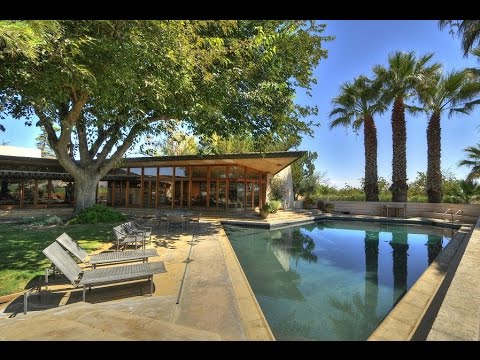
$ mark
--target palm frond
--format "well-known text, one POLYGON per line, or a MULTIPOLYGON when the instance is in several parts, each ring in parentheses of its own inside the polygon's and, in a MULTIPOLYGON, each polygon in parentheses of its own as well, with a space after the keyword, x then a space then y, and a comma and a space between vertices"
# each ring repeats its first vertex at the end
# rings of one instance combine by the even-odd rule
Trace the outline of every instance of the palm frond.
POLYGON ((351 118, 349 115, 348 117, 344 116, 345 117, 339 117, 334 120, 330 122, 329 127, 331 129, 336 128, 334 127, 342 126, 346 127, 350 126, 351 122, 351 118))

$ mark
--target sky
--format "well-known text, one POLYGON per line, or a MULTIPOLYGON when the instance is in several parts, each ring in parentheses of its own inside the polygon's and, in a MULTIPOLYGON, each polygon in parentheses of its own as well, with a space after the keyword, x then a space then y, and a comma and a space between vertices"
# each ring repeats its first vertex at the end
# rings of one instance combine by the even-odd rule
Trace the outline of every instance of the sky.
MULTIPOLYGON (((435 53, 434 60, 443 64, 444 71, 458 70, 467 67, 480 67, 480 63, 472 56, 464 59, 459 39, 449 34, 448 30, 439 30, 437 20, 393 20, 389 21, 373 20, 366 21, 356 20, 330 20, 318 22, 328 24, 324 35, 335 35, 335 40, 325 43, 324 47, 328 50, 328 58, 322 60, 314 72, 319 84, 313 86, 312 98, 299 93, 296 102, 303 104, 318 105, 319 115, 311 120, 320 123, 320 127, 314 127, 314 137, 305 136, 298 150, 317 151, 316 170, 325 172, 330 184, 341 187, 345 185, 358 186, 360 178, 364 176, 364 161, 363 130, 357 135, 352 130, 341 127, 330 130, 328 115, 332 108, 331 101, 337 94, 342 83, 353 80, 358 75, 372 76, 372 67, 377 64, 386 65, 388 54, 397 51, 416 51, 419 56, 431 51, 435 53)), ((457 162, 465 157, 463 149, 480 141, 480 109, 476 109, 470 116, 457 115, 449 119, 446 113, 442 118, 442 168, 453 170, 457 178, 464 178, 468 172, 468 168, 458 167, 457 162)), ((407 114, 407 174, 409 181, 414 180, 418 171, 427 171, 426 130, 428 116, 423 114, 416 117, 407 114)), ((384 115, 375 117, 378 141, 378 175, 391 180, 392 143, 391 136, 391 108, 384 115)), ((5 142, 12 146, 35 147, 35 138, 40 133, 38 128, 24 126, 24 121, 8 119, 2 121, 8 131, 0 134, 0 143, 5 142)))
MULTIPOLYGON (((372 76, 372 67, 377 64, 386 65, 388 54, 397 51, 414 51, 422 55, 428 52, 435 52, 433 60, 443 64, 443 71, 447 72, 468 67, 480 67, 480 63, 472 56, 464 59, 459 39, 449 34, 448 29, 440 31, 436 20, 421 21, 417 20, 368 21, 350 20, 330 20, 319 22, 327 24, 324 34, 336 36, 336 40, 325 43, 324 47, 328 50, 328 58, 321 61, 314 73, 319 83, 313 88, 313 97, 309 99, 299 95, 297 101, 301 103, 316 104, 319 108, 318 119, 321 125, 315 129, 314 137, 304 137, 299 149, 317 152, 316 170, 325 172, 330 184, 342 187, 346 183, 352 186, 358 186, 360 178, 364 176, 364 159, 363 128, 357 136, 352 130, 341 127, 329 130, 329 114, 332 109, 331 100, 336 96, 342 83, 353 80, 358 75, 372 76)), ((480 140, 480 110, 476 109, 471 115, 448 117, 447 112, 442 118, 442 167, 452 170, 457 178, 464 178, 469 171, 468 168, 457 166, 459 160, 465 158, 463 148, 474 145, 480 140)), ((407 174, 409 181, 415 180, 418 171, 427 171, 427 153, 426 130, 428 117, 424 114, 414 117, 407 114, 407 174)), ((390 181, 392 156, 391 107, 384 115, 375 117, 378 141, 378 174, 390 181)))

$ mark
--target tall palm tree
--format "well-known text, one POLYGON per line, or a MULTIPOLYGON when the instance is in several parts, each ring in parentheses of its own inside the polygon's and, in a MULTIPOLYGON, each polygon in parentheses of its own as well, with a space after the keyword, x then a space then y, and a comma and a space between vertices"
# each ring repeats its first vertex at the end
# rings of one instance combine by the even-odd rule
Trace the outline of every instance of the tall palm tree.
POLYGON ((427 132, 427 170, 426 189, 429 203, 438 203, 442 201, 441 147, 441 129, 440 122, 442 112, 449 110, 449 116, 458 113, 469 114, 474 107, 480 103, 480 100, 474 100, 477 95, 480 94, 480 82, 475 80, 467 70, 453 71, 444 76, 435 73, 418 87, 419 99, 423 106, 423 110, 431 115, 428 123, 427 132))
POLYGON ((468 56, 468 53, 475 47, 480 46, 480 20, 439 20, 439 26, 441 30, 448 26, 450 27, 450 31, 458 36, 462 38, 462 48, 464 52, 464 56, 468 56))
POLYGON ((476 146, 471 146, 464 149, 467 154, 468 159, 461 160, 459 163, 459 166, 466 166, 471 167, 470 173, 467 175, 466 180, 470 181, 475 179, 480 178, 480 143, 477 143, 476 146))
POLYGON ((392 130, 393 156, 392 161, 392 184, 389 189, 392 193, 392 201, 397 202, 403 202, 407 201, 407 192, 408 188, 407 184, 406 163, 406 135, 405 106, 404 101, 413 94, 413 91, 424 79, 440 69, 440 64, 436 63, 426 66, 433 56, 433 53, 427 54, 419 58, 416 57, 415 52, 396 52, 388 56, 388 68, 380 65, 374 66, 373 70, 377 77, 384 85, 384 93, 385 101, 389 102, 393 101, 392 118, 391 116, 392 130))
POLYGON ((341 86, 339 95, 333 99, 334 109, 330 112, 330 117, 335 119, 330 124, 330 129, 340 125, 347 127, 351 125, 356 132, 363 126, 364 134, 365 168, 365 176, 364 189, 366 201, 379 201, 378 190, 377 157, 377 132, 373 116, 385 112, 385 105, 380 101, 382 84, 377 81, 373 81, 364 76, 360 76, 354 79, 353 83, 346 82, 341 86))

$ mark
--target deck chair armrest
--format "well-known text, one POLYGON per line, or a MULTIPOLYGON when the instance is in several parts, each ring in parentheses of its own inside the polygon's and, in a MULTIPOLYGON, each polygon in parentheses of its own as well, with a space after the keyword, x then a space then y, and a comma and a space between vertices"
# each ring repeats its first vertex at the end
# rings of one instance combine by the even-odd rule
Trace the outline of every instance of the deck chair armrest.
POLYGON ((134 224, 135 229, 140 230, 147 231, 145 232, 150 232, 152 231, 152 227, 146 226, 144 226, 132 221, 133 226, 134 224))

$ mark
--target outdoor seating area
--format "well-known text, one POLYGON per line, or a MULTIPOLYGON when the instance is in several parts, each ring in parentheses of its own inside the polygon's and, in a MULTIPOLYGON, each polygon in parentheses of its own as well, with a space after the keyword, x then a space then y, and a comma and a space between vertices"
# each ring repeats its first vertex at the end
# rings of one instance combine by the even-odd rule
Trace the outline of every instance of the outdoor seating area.
POLYGON ((171 229, 178 228, 183 232, 187 230, 190 223, 199 223, 202 213, 200 212, 196 213, 175 211, 173 212, 168 212, 157 210, 155 213, 155 225, 158 229, 165 222, 165 231, 168 233, 171 229))
MULTIPOLYGON (((156 262, 106 267, 99 269, 86 270, 82 269, 62 247, 59 243, 54 242, 42 251, 49 259, 52 263, 71 283, 74 287, 83 286, 83 302, 86 298, 86 288, 98 285, 102 285, 122 282, 147 278, 150 283, 150 296, 153 291, 153 275, 167 271, 162 261, 156 262)), ((45 277, 46 286, 48 291, 48 272, 45 277)))

